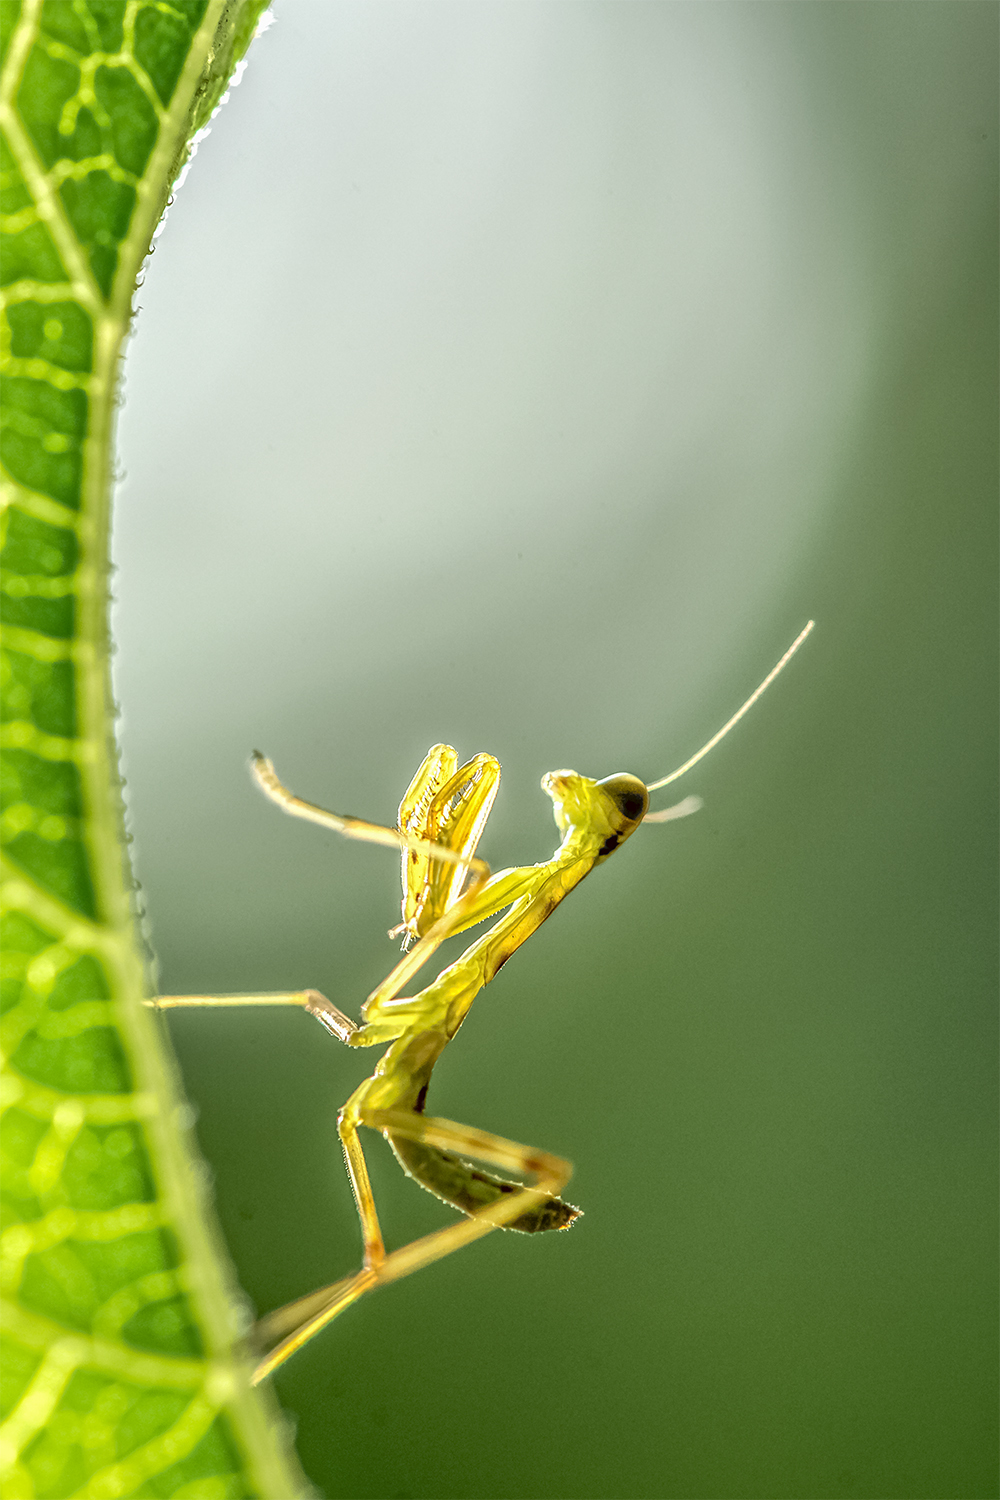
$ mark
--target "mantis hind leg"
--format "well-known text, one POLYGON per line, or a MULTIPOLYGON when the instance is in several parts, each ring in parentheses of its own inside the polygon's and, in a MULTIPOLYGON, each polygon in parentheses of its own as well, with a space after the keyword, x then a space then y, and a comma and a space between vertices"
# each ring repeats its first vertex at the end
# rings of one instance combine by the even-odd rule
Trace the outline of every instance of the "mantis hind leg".
MULTIPOLYGON (((390 1253, 382 1262, 276 1310, 259 1322, 254 1332, 260 1345, 279 1340, 254 1371, 253 1384, 264 1379, 350 1305, 377 1286, 397 1281, 500 1228, 513 1226, 520 1219, 539 1218, 553 1201, 575 1217, 578 1212, 559 1200, 573 1170, 569 1162, 550 1154, 465 1125, 404 1110, 365 1111, 362 1123, 385 1134, 397 1148, 400 1141, 418 1142, 452 1163, 469 1156, 501 1169, 535 1177, 534 1184, 518 1186, 482 1173, 479 1178, 496 1188, 492 1200, 476 1207, 464 1221, 446 1227, 390 1253)), ((571 1217, 561 1225, 535 1227, 567 1227, 571 1217)))

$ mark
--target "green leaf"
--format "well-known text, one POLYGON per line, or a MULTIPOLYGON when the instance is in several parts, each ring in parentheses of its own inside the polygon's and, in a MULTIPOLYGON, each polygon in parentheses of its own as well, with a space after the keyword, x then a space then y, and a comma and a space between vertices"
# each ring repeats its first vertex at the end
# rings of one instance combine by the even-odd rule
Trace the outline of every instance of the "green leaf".
POLYGON ((209 118, 254 31, 264 0, 170 0, 27 0, 4 6, 0 182, 4 232, 2 345, 3 517, 0 598, 4 635, 0 689, 2 879, 3 1217, 0 1262, 3 1297, 0 1468, 6 1498, 182 1496, 190 1500, 285 1499, 305 1490, 268 1395, 250 1390, 238 1351, 241 1305, 211 1215, 174 1069, 157 1017, 142 1006, 146 979, 124 842, 108 680, 107 555, 114 398, 121 344, 130 322, 136 277, 194 133, 209 118))

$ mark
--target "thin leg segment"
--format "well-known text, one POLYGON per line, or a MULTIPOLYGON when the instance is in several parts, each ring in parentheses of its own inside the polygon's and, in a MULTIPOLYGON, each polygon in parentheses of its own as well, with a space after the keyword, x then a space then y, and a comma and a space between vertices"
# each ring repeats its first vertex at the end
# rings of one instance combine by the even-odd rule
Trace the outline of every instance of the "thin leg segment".
POLYGON ((260 1320, 253 1330, 255 1340, 266 1343, 289 1328, 294 1328, 253 1371, 250 1384, 256 1385, 277 1369, 324 1326, 377 1284, 377 1273, 372 1270, 364 1270, 329 1287, 289 1304, 260 1320), (309 1310, 316 1307, 322 1297, 322 1311, 309 1315, 309 1310), (295 1321, 304 1314, 307 1320, 296 1328, 295 1321))
POLYGON ((329 1032, 345 1043, 360 1029, 355 1023, 317 990, 310 989, 299 992, 255 994, 239 994, 218 996, 200 995, 161 995, 143 1002, 147 1007, 159 1010, 195 1007, 222 1008, 277 1006, 298 1006, 317 1018, 329 1032))
POLYGON ((349 815, 340 815, 299 798, 280 781, 270 760, 255 750, 251 757, 251 773, 262 791, 287 813, 318 824, 351 838, 377 843, 400 850, 414 850, 426 858, 458 866, 471 874, 471 887, 477 887, 490 877, 490 867, 486 862, 473 855, 397 829, 392 829, 349 815))
POLYGON ((560 1196, 572 1173, 571 1164, 558 1157, 475 1128, 406 1111, 378 1111, 366 1113, 362 1122, 374 1129, 475 1158, 504 1170, 532 1175, 536 1180, 467 1218, 413 1242, 386 1256, 380 1263, 275 1311, 257 1325, 257 1334, 265 1341, 284 1335, 256 1369, 251 1380, 257 1385, 350 1305, 376 1286, 396 1281, 506 1225, 547 1198, 560 1196))
POLYGON ((364 1267, 366 1271, 379 1267, 385 1261, 385 1249, 365 1158, 358 1134, 358 1119, 345 1107, 338 1117, 338 1129, 343 1147, 349 1176, 358 1212, 363 1238, 364 1267))

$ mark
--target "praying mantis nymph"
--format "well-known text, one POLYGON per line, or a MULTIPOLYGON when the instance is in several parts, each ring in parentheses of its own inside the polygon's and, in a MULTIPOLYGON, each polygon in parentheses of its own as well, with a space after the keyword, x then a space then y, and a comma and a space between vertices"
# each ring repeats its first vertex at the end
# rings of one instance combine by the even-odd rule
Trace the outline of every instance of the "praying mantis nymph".
POLYGON ((255 1385, 366 1292, 395 1281, 502 1227, 537 1233, 569 1227, 581 1212, 561 1198, 572 1171, 571 1164, 547 1152, 423 1113, 432 1069, 485 985, 590 871, 610 857, 643 823, 661 823, 697 810, 701 802, 693 797, 663 811, 648 811, 649 794, 681 777, 707 754, 760 697, 814 628, 811 620, 753 694, 714 736, 678 769, 650 785, 624 772, 596 781, 567 770, 546 773, 541 784, 551 799, 562 842, 548 862, 493 873, 475 852, 498 787, 500 764, 482 753, 459 768, 456 751, 442 744, 429 750, 400 806, 396 830, 327 811, 295 797, 279 780, 270 761, 255 751, 250 768, 263 792, 287 812, 354 838, 388 845, 402 852, 403 922, 389 935, 403 935, 405 955, 364 1003, 360 1027, 315 989, 285 994, 216 996, 162 996, 146 1003, 157 1008, 200 1006, 296 1005, 313 1014, 330 1033, 352 1048, 390 1044, 376 1066, 339 1112, 338 1127, 361 1224, 364 1263, 359 1271, 266 1315, 252 1335, 258 1351, 268 1350, 251 1376, 255 1385), (390 1253, 386 1251, 359 1134, 362 1125, 384 1135, 407 1174, 467 1217, 390 1253), (446 939, 503 912, 499 920, 420 992, 408 997, 400 993, 446 939), (475 1161, 534 1181, 512 1181, 474 1165, 475 1161))

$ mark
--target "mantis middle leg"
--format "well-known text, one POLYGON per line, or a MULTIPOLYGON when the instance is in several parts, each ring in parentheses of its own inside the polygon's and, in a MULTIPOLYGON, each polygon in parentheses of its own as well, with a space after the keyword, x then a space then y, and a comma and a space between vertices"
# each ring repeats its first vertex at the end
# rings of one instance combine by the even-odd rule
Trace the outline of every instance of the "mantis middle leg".
POLYGON ((142 1002, 146 1007, 159 1010, 178 1008, 221 1008, 281 1006, 298 1006, 317 1018, 329 1032, 346 1043, 359 1029, 357 1025, 317 990, 310 989, 305 991, 250 994, 211 995, 162 995, 142 1002))

